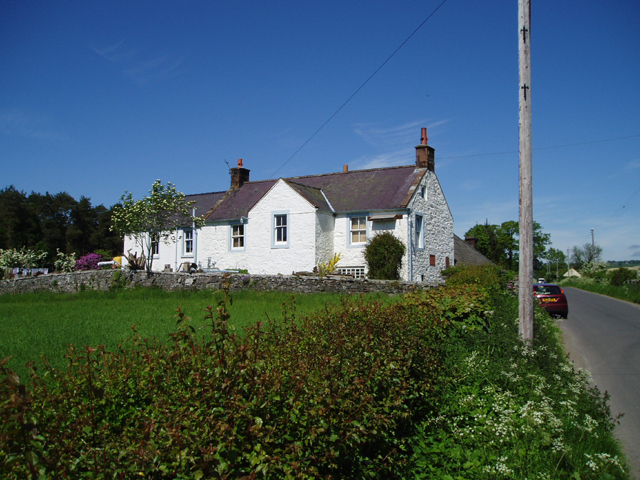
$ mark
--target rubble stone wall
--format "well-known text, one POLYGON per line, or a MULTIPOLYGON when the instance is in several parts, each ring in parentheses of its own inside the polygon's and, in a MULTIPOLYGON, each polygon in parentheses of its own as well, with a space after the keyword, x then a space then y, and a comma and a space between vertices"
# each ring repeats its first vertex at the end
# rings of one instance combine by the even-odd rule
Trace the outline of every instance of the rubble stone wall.
POLYGON ((358 279, 342 276, 330 276, 324 277, 300 275, 259 275, 207 273, 197 273, 193 274, 156 272, 152 273, 122 270, 95 270, 69 273, 51 274, 0 281, 0 294, 44 292, 74 293, 85 290, 100 290, 105 291, 118 286, 129 288, 138 286, 159 288, 168 291, 183 289, 201 290, 206 289, 217 290, 221 288, 223 282, 228 281, 231 290, 252 289, 259 291, 283 291, 295 293, 305 293, 324 292, 357 294, 378 292, 390 294, 398 294, 431 288, 434 284, 358 279))

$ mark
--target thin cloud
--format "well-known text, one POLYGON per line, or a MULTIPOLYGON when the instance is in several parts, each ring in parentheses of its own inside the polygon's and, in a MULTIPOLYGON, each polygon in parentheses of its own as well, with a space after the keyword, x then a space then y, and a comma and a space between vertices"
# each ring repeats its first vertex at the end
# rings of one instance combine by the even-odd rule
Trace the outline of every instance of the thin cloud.
POLYGON ((113 45, 101 48, 92 48, 95 53, 112 64, 121 65, 123 74, 136 84, 146 86, 157 84, 167 79, 174 77, 180 73, 179 68, 182 63, 182 59, 177 59, 172 57, 168 54, 160 54, 153 57, 143 58, 143 54, 137 49, 127 48, 124 39, 113 45))
POLYGON ((371 157, 362 157, 352 162, 354 169, 362 169, 383 168, 411 164, 410 160, 412 159, 410 150, 406 149, 382 154, 371 157))
POLYGON ((631 170, 640 169, 640 160, 634 160, 625 166, 625 170, 631 170))
POLYGON ((354 128, 354 132, 365 140, 366 142, 375 147, 387 147, 403 145, 413 142, 417 145, 420 141, 420 127, 434 128, 448 122, 448 120, 442 120, 434 122, 430 122, 425 119, 416 121, 407 123, 394 127, 382 128, 367 124, 356 124, 354 128))
POLYGON ((65 137, 53 131, 49 126, 50 120, 47 116, 39 114, 30 114, 18 109, 6 109, 0 111, 0 130, 4 135, 25 137, 38 140, 56 141, 65 140, 65 137))

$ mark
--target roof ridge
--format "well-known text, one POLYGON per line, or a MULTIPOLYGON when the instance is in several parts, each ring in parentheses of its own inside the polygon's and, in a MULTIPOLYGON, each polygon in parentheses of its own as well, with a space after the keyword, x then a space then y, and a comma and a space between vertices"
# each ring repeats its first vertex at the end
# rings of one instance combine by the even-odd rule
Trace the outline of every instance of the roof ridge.
POLYGON ((414 164, 412 165, 406 165, 387 167, 379 167, 375 168, 367 169, 354 170, 346 172, 335 172, 319 174, 309 175, 305 175, 294 177, 282 177, 280 178, 291 179, 304 178, 317 177, 349 174, 356 173, 377 171, 390 170, 404 168, 408 168, 412 167, 418 169, 422 168, 424 167, 419 167, 414 164))

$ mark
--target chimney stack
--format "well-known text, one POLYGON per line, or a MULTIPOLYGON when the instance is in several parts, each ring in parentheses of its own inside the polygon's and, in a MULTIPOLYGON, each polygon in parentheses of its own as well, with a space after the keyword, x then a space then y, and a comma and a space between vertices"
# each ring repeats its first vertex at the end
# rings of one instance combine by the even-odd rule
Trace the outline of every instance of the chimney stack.
POLYGON ((238 167, 230 169, 231 179, 231 188, 234 189, 240 188, 243 184, 249 181, 249 176, 250 170, 243 168, 243 163, 242 159, 238 159, 238 167))
POLYGON ((435 149, 429 146, 428 145, 427 129, 422 127, 421 132, 421 144, 415 147, 416 149, 416 165, 420 168, 426 168, 434 173, 435 169, 435 149))
POLYGON ((476 237, 465 237, 465 241, 472 247, 477 250, 478 238, 476 237))

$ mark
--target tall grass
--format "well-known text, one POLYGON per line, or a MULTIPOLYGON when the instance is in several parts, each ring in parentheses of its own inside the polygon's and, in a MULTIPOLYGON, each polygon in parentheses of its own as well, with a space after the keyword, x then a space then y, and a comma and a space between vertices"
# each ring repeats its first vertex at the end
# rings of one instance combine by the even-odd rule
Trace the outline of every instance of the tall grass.
MULTIPOLYGON (((205 325, 204 310, 208 305, 216 305, 222 298, 222 292, 204 291, 189 291, 167 292, 156 289, 145 289, 139 288, 108 292, 86 291, 74 294, 37 293, 0 296, 0 359, 12 356, 8 366, 25 378, 27 371, 25 364, 30 361, 37 361, 43 354, 55 367, 65 367, 64 355, 71 344, 77 347, 105 345, 108 350, 114 350, 116 346, 133 334, 132 326, 142 338, 156 338, 169 341, 169 333, 176 330, 176 309, 180 306, 182 312, 193 319, 191 324, 197 329, 205 325)), ((296 308, 299 315, 312 312, 331 304, 339 304, 342 296, 338 294, 293 294, 281 292, 259 292, 246 290, 235 293, 230 297, 236 301, 228 306, 231 317, 231 324, 240 334, 246 326, 271 318, 276 319, 281 317, 284 304, 289 309, 296 308)))

